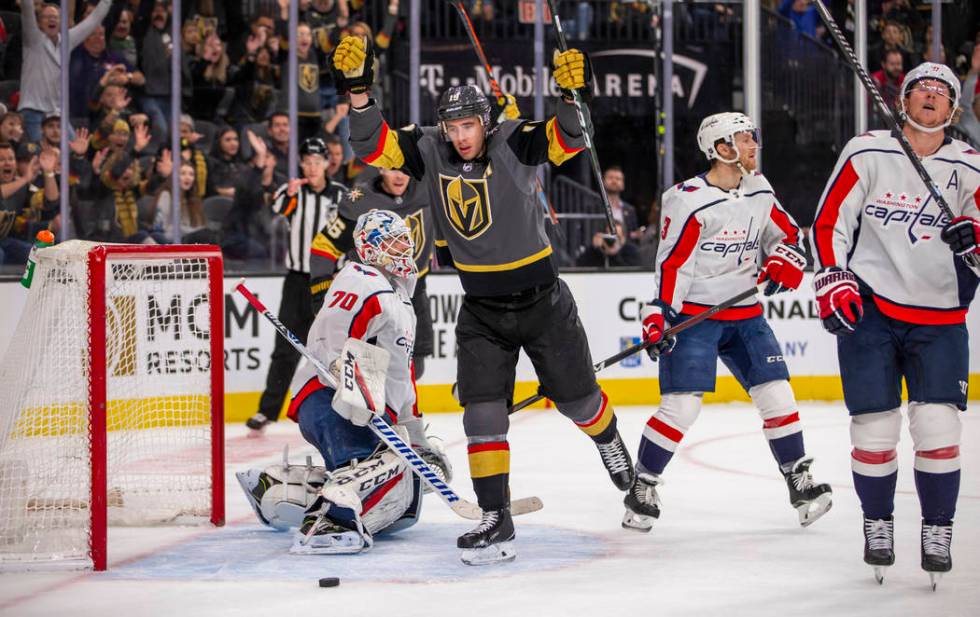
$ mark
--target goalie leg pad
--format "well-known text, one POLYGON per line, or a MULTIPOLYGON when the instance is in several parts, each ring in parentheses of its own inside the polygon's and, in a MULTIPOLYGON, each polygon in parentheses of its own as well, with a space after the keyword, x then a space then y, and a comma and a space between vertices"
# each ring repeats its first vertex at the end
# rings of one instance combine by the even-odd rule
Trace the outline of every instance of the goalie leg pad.
POLYGON ((325 478, 325 468, 317 466, 284 465, 274 465, 263 470, 255 469, 236 473, 237 479, 260 522, 272 528, 282 531, 301 526, 305 511, 316 501, 325 478))
MULTIPOLYGON (((329 515, 334 521, 353 526, 355 519, 361 519, 366 530, 373 535, 385 530, 401 519, 414 504, 417 513, 420 507, 417 503, 421 487, 419 483, 413 481, 414 476, 403 461, 389 450, 384 450, 364 460, 334 472, 321 491, 324 498, 333 504, 329 515)), ((401 528, 408 526, 403 523, 401 528)))
POLYGON ((332 471, 346 465, 353 459, 368 459, 381 443, 379 439, 367 426, 355 426, 335 412, 332 406, 333 390, 328 388, 315 391, 304 400, 299 409, 299 423, 301 433, 306 440, 317 448, 323 458, 328 470, 332 471))

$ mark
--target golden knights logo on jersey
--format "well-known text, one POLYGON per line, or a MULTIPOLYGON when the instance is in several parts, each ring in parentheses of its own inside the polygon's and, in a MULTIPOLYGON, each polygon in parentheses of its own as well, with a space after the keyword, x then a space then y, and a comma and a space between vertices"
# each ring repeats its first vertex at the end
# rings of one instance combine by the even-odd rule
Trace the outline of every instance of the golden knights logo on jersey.
POLYGON ((492 216, 490 206, 488 185, 486 179, 466 179, 461 176, 451 177, 440 174, 440 195, 448 221, 459 234, 469 240, 475 239, 485 232, 492 224, 492 216))
POLYGON ((414 258, 417 262, 425 248, 424 209, 420 209, 414 213, 403 217, 410 233, 414 244, 414 258))
POLYGON ((299 85, 305 92, 313 92, 317 90, 319 85, 319 80, 318 67, 314 64, 301 64, 299 67, 299 85))

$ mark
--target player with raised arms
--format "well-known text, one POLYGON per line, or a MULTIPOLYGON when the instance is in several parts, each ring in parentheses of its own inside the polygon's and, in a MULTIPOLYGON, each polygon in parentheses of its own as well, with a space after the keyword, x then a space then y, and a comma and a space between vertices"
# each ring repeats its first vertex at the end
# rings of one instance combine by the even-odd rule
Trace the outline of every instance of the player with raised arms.
POLYGON ((893 134, 885 130, 871 131, 851 139, 843 150, 821 198, 811 237, 817 272, 813 282, 824 327, 837 336, 838 358, 846 408, 850 414, 851 461, 854 483, 864 513, 865 559, 881 583, 886 567, 894 564, 894 501, 898 464, 896 448, 902 424, 901 403, 903 377, 907 386, 909 427, 915 453, 914 476, 921 509, 921 565, 935 581, 952 567, 950 544, 960 480, 960 410, 966 410, 969 354, 966 314, 978 283, 977 274, 961 257, 977 253, 980 242, 977 201, 980 197, 980 154, 964 143, 947 137, 943 129, 955 119, 960 95, 960 81, 946 65, 923 63, 906 74, 900 93, 902 133, 954 213, 952 221, 942 213, 893 134))
MULTIPOLYGON (((387 449, 367 426, 371 412, 340 397, 306 362, 294 377, 288 416, 299 424, 301 435, 321 452, 325 467, 283 465, 238 474, 238 478, 261 522, 280 529, 299 527, 290 552, 300 554, 357 553, 371 548, 375 534, 400 530, 415 524, 420 513, 422 489, 420 480, 396 454, 387 449)), ((411 365, 415 331, 415 315, 411 302, 417 273, 411 232, 400 217, 389 210, 375 210, 360 216, 352 233, 359 263, 351 261, 337 274, 309 332, 307 347, 339 378, 349 346, 366 355, 374 370, 364 376, 367 395, 384 401, 384 415, 397 431, 410 432, 403 424, 418 422, 413 413, 416 397, 411 365)))
POLYGON ((587 340, 570 290, 558 277, 535 189, 537 167, 550 161, 558 165, 577 155, 585 143, 572 100, 572 88, 587 94, 592 85, 588 59, 577 49, 555 54, 555 79, 564 92, 555 116, 543 123, 514 120, 493 121, 497 115, 484 94, 475 86, 450 87, 441 97, 438 109, 439 126, 391 129, 367 92, 371 82, 370 48, 360 39, 349 37, 342 40, 333 57, 339 89, 351 92, 351 145, 364 161, 379 168, 400 169, 425 185, 432 199, 439 263, 456 267, 465 293, 456 328, 458 351, 457 377, 467 439, 470 474, 483 516, 479 526, 457 538, 463 563, 475 565, 515 559, 514 527, 510 511, 508 421, 519 351, 524 349, 536 370, 542 393, 554 401, 560 413, 572 420, 597 446, 602 461, 618 489, 625 490, 632 484, 632 463, 617 430, 616 416, 596 381, 587 340))
POLYGON ((661 240, 656 259, 656 298, 641 308, 644 340, 655 344, 647 350, 653 360, 659 359, 661 404, 644 429, 638 453, 636 480, 625 499, 624 528, 648 532, 661 510, 657 487, 663 484, 662 474, 680 442, 700 412, 703 393, 715 390, 717 361, 719 357, 751 397, 763 421, 763 432, 789 489, 790 501, 806 527, 831 508, 831 487, 813 482, 809 469, 814 459, 806 455, 797 406, 780 346, 763 315, 763 307, 754 297, 745 303, 724 310, 676 337, 663 337, 667 329, 756 284, 765 283, 765 296, 799 287, 806 262, 798 226, 779 203, 769 182, 757 170, 761 134, 747 115, 731 112, 712 115, 704 119, 697 134, 698 145, 712 165, 709 171, 666 190, 662 200, 661 240))

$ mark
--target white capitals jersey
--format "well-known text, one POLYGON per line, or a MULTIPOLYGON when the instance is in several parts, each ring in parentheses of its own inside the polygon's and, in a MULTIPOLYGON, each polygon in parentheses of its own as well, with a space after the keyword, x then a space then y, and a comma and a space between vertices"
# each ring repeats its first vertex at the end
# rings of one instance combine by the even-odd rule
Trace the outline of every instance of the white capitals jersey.
MULTIPOLYGON (((944 324, 963 323, 977 284, 976 276, 939 236, 943 226, 949 222, 931 196, 897 141, 888 131, 872 131, 851 139, 841 154, 823 194, 811 233, 811 240, 817 268, 836 266, 853 272, 870 290, 876 305, 882 313, 898 320, 919 324, 944 324)), ((955 215, 977 217, 980 181, 980 154, 962 142, 948 138, 937 152, 921 160, 955 215)))
MULTIPOLYGON (((768 255, 777 244, 784 243, 796 245, 800 240, 800 231, 794 220, 780 205, 771 186, 762 174, 756 172, 744 177, 736 190, 726 191, 709 184, 703 175, 686 180, 665 192, 662 199, 661 238, 656 261, 657 299, 684 315, 697 314, 755 286, 763 255, 768 255)), ((730 320, 754 317, 762 314, 762 306, 753 297, 745 303, 717 313, 712 319, 730 320)))
MULTIPOLYGON (((414 279, 396 279, 394 285, 375 267, 351 262, 345 266, 332 282, 326 298, 311 327, 307 339, 307 348, 328 368, 340 355, 345 342, 352 337, 374 344, 390 353, 385 390, 386 414, 391 422, 408 420, 414 415, 416 395, 411 366, 416 325, 416 318, 411 301, 414 279)), ((291 391, 295 393, 289 408, 289 417, 295 420, 300 405, 310 393, 324 387, 312 365, 304 363, 293 378, 291 391)))

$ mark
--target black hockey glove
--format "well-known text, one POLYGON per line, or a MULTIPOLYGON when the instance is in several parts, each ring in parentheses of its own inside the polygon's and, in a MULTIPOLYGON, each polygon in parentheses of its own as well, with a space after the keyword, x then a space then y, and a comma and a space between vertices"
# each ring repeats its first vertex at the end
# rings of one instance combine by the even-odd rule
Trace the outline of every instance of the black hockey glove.
POLYGON ((980 252, 980 220, 965 216, 955 218, 941 230, 941 240, 948 244, 953 252, 958 256, 963 256, 972 253, 980 252))

